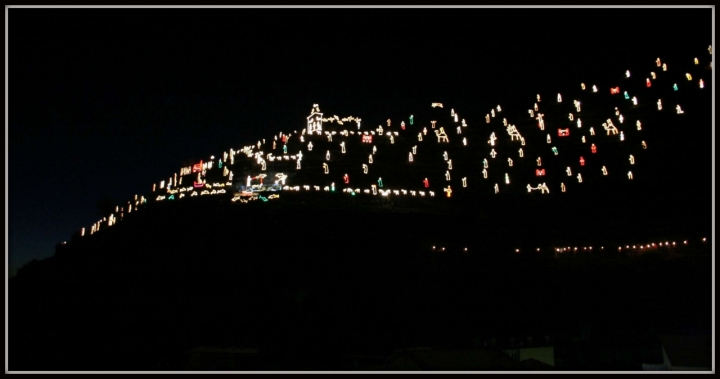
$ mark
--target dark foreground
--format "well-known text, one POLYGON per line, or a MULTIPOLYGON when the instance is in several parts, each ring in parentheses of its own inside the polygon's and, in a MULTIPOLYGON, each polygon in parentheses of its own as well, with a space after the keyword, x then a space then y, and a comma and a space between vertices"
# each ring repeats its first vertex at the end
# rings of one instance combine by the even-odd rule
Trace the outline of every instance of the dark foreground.
MULTIPOLYGON (((233 207, 206 204, 147 209, 101 233, 60 246, 55 257, 27 265, 9 283, 9 370, 381 370, 408 367, 388 364, 404 349, 421 347, 436 351, 484 351, 484 363, 430 364, 410 369, 513 370, 640 370, 643 363, 661 363, 660 334, 710 334, 712 315, 712 269, 710 245, 694 237, 691 244, 630 257, 610 248, 594 252, 555 256, 551 242, 540 239, 544 234, 558 240, 551 225, 530 231, 531 222, 510 228, 486 214, 478 213, 474 223, 463 222, 467 215, 457 217, 455 223, 448 214, 379 213, 367 207, 316 211, 286 205, 233 207), (554 367, 504 364, 493 353, 518 344, 554 346, 554 367), (535 243, 543 247, 540 253, 528 248, 535 243), (516 255, 512 246, 525 247, 516 255)), ((609 238, 621 243, 631 236, 608 232, 609 238)), ((582 226, 570 233, 581 236, 582 226)))

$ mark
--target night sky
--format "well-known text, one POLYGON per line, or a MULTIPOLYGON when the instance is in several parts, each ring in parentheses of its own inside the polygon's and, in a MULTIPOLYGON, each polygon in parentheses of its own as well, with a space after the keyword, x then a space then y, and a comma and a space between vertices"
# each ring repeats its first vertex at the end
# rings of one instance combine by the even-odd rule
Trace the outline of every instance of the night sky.
POLYGON ((627 65, 663 57, 700 55, 712 41, 712 8, 679 9, 129 9, 13 9, 9 11, 8 89, 9 263, 12 271, 31 260, 52 256, 55 244, 67 240, 80 227, 88 227, 101 216, 95 203, 106 195, 119 205, 171 175, 187 160, 196 160, 273 135, 280 130, 301 130, 314 102, 330 114, 361 116, 364 122, 379 124, 388 112, 408 112, 436 101, 451 104, 459 111, 530 98, 539 91, 560 92, 585 80, 598 80, 624 72, 627 65))

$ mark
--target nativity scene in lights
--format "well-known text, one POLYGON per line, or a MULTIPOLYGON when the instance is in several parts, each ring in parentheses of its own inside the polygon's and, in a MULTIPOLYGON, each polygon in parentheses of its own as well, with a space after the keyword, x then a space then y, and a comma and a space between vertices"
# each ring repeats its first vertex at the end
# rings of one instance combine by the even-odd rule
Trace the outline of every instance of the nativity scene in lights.
POLYGON ((637 70, 619 72, 615 83, 606 89, 580 82, 575 93, 548 93, 545 97, 538 94, 527 99, 527 109, 505 109, 499 104, 472 111, 480 115, 476 120, 438 102, 427 104, 427 109, 401 116, 379 115, 369 123, 356 116, 326 116, 317 104, 313 104, 305 126, 291 131, 284 131, 238 148, 233 148, 188 166, 152 185, 150 191, 117 208, 115 213, 82 230, 81 235, 92 234, 153 202, 183 201, 189 197, 225 196, 233 203, 265 202, 281 200, 281 193, 302 192, 334 193, 350 196, 426 198, 451 198, 464 192, 492 196, 509 193, 539 196, 570 193, 595 182, 615 177, 624 180, 641 180, 634 166, 643 164, 643 152, 650 148, 643 135, 652 128, 638 111, 640 105, 647 106, 670 117, 682 118, 686 112, 681 104, 672 104, 673 99, 659 97, 656 91, 663 86, 673 88, 673 92, 703 91, 705 83, 701 77, 711 63, 711 56, 705 59, 691 57, 686 64, 676 63, 677 72, 658 59, 637 70), (608 96, 623 100, 621 106, 605 109, 600 106, 608 96), (622 165, 610 156, 623 154, 622 165), (642 90, 627 90, 632 80, 635 87, 642 90))

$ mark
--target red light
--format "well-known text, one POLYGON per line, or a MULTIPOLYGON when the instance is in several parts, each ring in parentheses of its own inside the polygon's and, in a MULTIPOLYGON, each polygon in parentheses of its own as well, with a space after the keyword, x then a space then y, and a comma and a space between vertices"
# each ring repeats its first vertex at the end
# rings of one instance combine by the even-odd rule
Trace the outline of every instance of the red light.
POLYGON ((344 178, 344 182, 345 184, 349 184, 349 177, 346 173, 343 178, 344 178))
POLYGON ((424 185, 425 188, 429 188, 429 181, 426 177, 423 181, 424 185))
POLYGON ((595 145, 596 144, 592 144, 591 147, 591 151, 592 153, 596 153, 597 149, 595 145))
POLYGON ((611 94, 618 94, 620 92, 620 88, 619 87, 615 87, 610 89, 611 94))
POLYGON ((564 128, 566 129, 558 129, 558 136, 562 137, 567 136, 571 135, 570 134, 569 128, 564 128))
POLYGON ((193 173, 197 172, 201 172, 202 170, 203 163, 201 159, 200 163, 193 165, 193 169, 192 171, 193 173))
POLYGON ((372 143, 372 135, 363 135, 362 138, 362 142, 365 143, 372 143))
POLYGON ((583 157, 580 157, 579 161, 581 166, 584 166, 585 162, 585 161, 583 157))
POLYGON ((646 85, 649 89, 651 87, 651 83, 649 78, 647 79, 646 80, 646 85))
POLYGON ((536 169, 536 176, 545 176, 545 169, 536 169))

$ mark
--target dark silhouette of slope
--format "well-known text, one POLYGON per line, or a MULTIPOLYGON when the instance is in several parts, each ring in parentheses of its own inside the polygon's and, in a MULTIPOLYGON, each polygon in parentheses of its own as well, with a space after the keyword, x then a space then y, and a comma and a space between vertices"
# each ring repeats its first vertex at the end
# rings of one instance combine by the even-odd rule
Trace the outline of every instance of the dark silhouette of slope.
MULTIPOLYGON (((560 333, 585 322, 605 331, 614 328, 637 329, 641 319, 649 335, 672 324, 704 329, 710 319, 709 246, 698 242, 711 232, 709 139, 711 89, 708 70, 705 91, 672 90, 671 82, 660 78, 638 107, 630 107, 622 95, 595 97, 589 91, 563 94, 564 104, 547 107, 545 132, 525 112, 530 106, 503 105, 508 118, 527 138, 526 159, 517 159, 511 186, 495 195, 482 176, 482 155, 458 145, 453 121, 448 119, 451 105, 417 114, 414 132, 400 135, 393 143, 378 142, 377 164, 366 177, 360 169, 372 146, 351 138, 343 155, 337 142, 325 143, 322 136, 300 171, 294 171, 294 162, 283 162, 273 171, 290 173, 298 185, 338 185, 336 192, 281 192, 278 201, 231 202, 232 193, 149 203, 112 226, 58 246, 54 257, 27 265, 10 282, 10 370, 166 370, 187 368, 187 351, 198 346, 258 347, 262 357, 248 369, 339 369, 335 361, 340 353, 361 352, 381 353, 412 345, 468 345, 477 336, 560 333), (596 127, 598 155, 593 157, 584 143, 556 143, 561 153, 555 162, 544 137, 567 122, 567 109, 577 97, 583 103, 582 122, 596 127), (381 176, 388 188, 421 188, 421 179, 428 176, 437 195, 433 198, 356 195, 341 192, 342 174, 350 174, 352 187, 366 188, 381 176), (681 258, 630 259, 609 247, 658 239, 691 239, 691 245, 673 252, 681 258), (625 146, 606 137, 600 125, 621 104, 628 120, 643 119, 640 135, 627 126, 625 146), (435 139, 427 121, 438 118, 454 144, 423 143, 412 166, 406 163, 420 126, 429 126, 428 138, 435 139), (588 159, 586 180, 580 185, 568 182, 568 192, 561 193, 557 187, 571 158, 581 154, 588 159), (536 183, 534 158, 541 155, 548 173, 542 180, 553 184, 550 194, 526 193, 526 182, 536 183), (609 246, 602 252, 555 260, 553 247, 578 245, 609 246), (649 149, 640 152, 632 181, 623 176, 630 147, 637 150, 641 134, 649 149), (445 150, 453 160, 452 198, 444 197, 445 150), (320 169, 326 151, 331 150, 331 177, 320 169), (459 184, 459 172, 466 172, 470 185, 466 191, 459 184), (669 109, 658 113, 654 98, 661 96, 669 109), (602 177, 600 166, 611 166, 611 176, 602 177), (681 104, 686 114, 673 115, 675 103, 681 104)), ((507 141, 497 118, 486 128, 483 111, 475 115, 456 109, 471 125, 465 135, 473 144, 482 146, 492 130, 507 141)), ((237 159, 236 185, 244 182, 247 170, 258 170, 255 164, 237 159)), ((642 82, 627 85, 618 78, 616 83, 596 83, 604 91, 616 84, 632 93, 642 93, 642 82)), ((516 154, 517 146, 502 144, 496 148, 503 158, 516 154)), ((503 171, 493 171, 490 180, 502 184, 503 171)), ((553 102, 556 92, 545 94, 541 106, 553 102)), ((386 115, 393 120, 392 131, 405 115, 386 115)))

